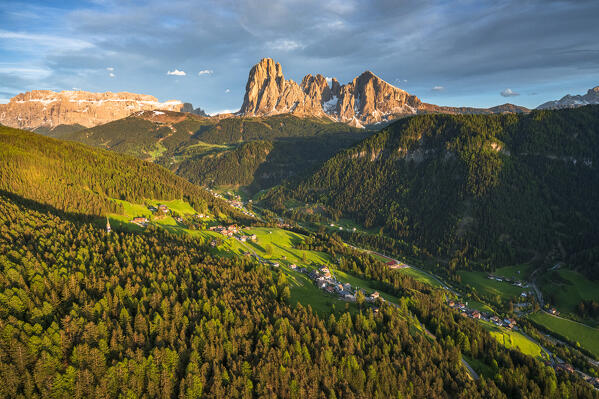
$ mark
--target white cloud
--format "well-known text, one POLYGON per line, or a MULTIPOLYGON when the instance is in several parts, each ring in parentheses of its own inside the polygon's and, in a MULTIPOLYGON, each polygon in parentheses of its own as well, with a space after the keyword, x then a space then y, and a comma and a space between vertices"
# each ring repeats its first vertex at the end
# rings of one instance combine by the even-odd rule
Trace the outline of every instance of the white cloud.
POLYGON ((11 99, 0 98, 0 104, 7 104, 10 100, 11 99))
POLYGON ((171 71, 167 71, 167 75, 184 76, 186 76, 186 73, 182 70, 174 69, 176 70, 171 71))
POLYGON ((206 70, 202 70, 198 72, 198 75, 202 76, 203 75, 209 75, 213 74, 214 71, 213 70, 205 69, 206 70))
POLYGON ((236 110, 226 109, 223 110, 211 113, 208 114, 211 116, 215 116, 221 114, 225 114, 238 112, 236 110))
POLYGON ((42 79, 49 77, 52 73, 51 69, 43 68, 37 68, 35 67, 27 68, 8 66, 0 66, 0 74, 29 80, 42 79))
POLYGON ((109 77, 114 78, 115 76, 115 74, 111 72, 109 73, 109 77))
POLYGON ((438 86, 435 86, 431 89, 434 91, 438 91, 436 92, 443 91, 445 88, 442 86, 436 85, 438 86))
POLYGON ((329 86, 332 82, 332 78, 330 77, 325 77, 325 79, 328 85, 329 83, 329 86))
POLYGON ((15 32, 0 30, 0 39, 10 40, 16 42, 17 46, 15 48, 23 49, 21 44, 35 44, 61 51, 77 51, 93 47, 95 46, 88 41, 72 38, 59 36, 40 34, 33 34, 21 32, 15 32))
POLYGON ((304 48, 305 46, 303 44, 293 40, 278 39, 278 40, 267 42, 267 46, 271 48, 271 49, 283 51, 292 51, 300 48, 304 48))
POLYGON ((228 87, 225 91, 225 93, 230 93, 231 91, 228 87))
POLYGON ((107 67, 106 70, 111 72, 114 71, 114 67, 107 67))
POLYGON ((500 95, 504 97, 510 97, 519 96, 519 93, 517 93, 513 91, 509 88, 506 88, 506 89, 500 92, 500 95))
POLYGON ((81 88, 73 87, 72 90, 75 91, 81 91, 81 88))

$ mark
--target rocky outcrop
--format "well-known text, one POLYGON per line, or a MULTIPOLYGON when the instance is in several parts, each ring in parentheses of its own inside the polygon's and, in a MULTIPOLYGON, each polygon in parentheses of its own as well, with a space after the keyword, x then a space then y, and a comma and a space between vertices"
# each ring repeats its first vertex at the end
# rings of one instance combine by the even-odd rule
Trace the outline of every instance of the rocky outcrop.
POLYGON ((251 69, 246 87, 246 92, 240 114, 244 116, 260 116, 285 113, 307 116, 327 116, 333 119, 358 125, 375 123, 396 116, 416 113, 421 101, 416 97, 387 83, 368 70, 346 85, 341 85, 333 78, 330 85, 325 77, 319 74, 315 75, 307 74, 299 85, 291 80, 285 80, 280 64, 266 57, 251 69))
POLYGON ((301 115, 308 114, 324 115, 322 108, 317 99, 321 97, 319 85, 320 79, 314 79, 309 75, 304 78, 301 86, 292 80, 286 80, 283 75, 281 65, 270 59, 263 59, 250 70, 249 76, 246 86, 246 91, 243 104, 240 113, 245 116, 259 116, 286 113, 292 113, 301 115), (313 99, 307 96, 306 91, 313 94, 313 99))
POLYGON ((126 117, 136 112, 147 110, 159 110, 189 112, 194 110, 191 104, 173 100, 165 102, 159 102, 154 96, 129 93, 94 93, 82 91, 68 91, 56 92, 44 90, 37 90, 20 94, 12 98, 8 104, 0 104, 0 124, 17 128, 32 130, 42 127, 51 129, 60 125, 81 125, 87 127, 91 127, 126 117))
POLYGON ((537 109, 553 109, 574 108, 587 105, 595 104, 599 104, 599 86, 589 89, 585 95, 567 95, 563 97, 559 100, 551 101, 544 103, 537 107, 537 109))
POLYGON ((249 73, 243 105, 237 115, 246 116, 265 116, 283 113, 292 113, 299 116, 327 117, 333 120, 344 122, 356 127, 390 121, 403 116, 421 113, 468 113, 479 114, 528 112, 528 109, 510 104, 506 104, 492 108, 446 107, 424 103, 417 97, 386 82, 368 70, 343 86, 333 77, 329 83, 325 77, 319 74, 315 75, 307 74, 299 85, 293 81, 285 79, 280 64, 266 57, 253 67, 249 73))

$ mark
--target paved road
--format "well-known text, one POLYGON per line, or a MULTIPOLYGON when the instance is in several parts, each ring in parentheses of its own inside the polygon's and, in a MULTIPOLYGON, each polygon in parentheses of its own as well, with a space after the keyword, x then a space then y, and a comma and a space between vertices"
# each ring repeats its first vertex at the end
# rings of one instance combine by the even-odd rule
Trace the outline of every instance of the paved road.
POLYGON ((462 356, 461 360, 464 365, 468 371, 469 373, 469 374, 473 380, 477 380, 480 378, 478 374, 476 372, 462 356))
POLYGON ((350 244, 346 244, 355 249, 378 255, 382 257, 396 262, 405 264, 409 267, 419 271, 429 276, 439 283, 442 287, 457 296, 459 295, 452 287, 447 284, 442 280, 433 274, 429 272, 415 266, 406 264, 406 263, 379 252, 362 248, 357 247, 350 244))

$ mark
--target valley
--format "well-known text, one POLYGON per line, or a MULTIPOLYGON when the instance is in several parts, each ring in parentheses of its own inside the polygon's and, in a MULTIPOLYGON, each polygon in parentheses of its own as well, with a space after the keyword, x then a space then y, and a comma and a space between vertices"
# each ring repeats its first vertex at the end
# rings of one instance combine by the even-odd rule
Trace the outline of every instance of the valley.
MULTIPOLYGON (((369 398, 408 397, 445 398, 599 398, 599 280, 598 233, 599 105, 593 105, 595 89, 532 109, 508 104, 486 108, 440 106, 426 103, 367 70, 343 86, 337 79, 308 73, 299 84, 283 76, 282 65, 267 57, 250 69, 241 110, 212 115, 176 100, 160 102, 155 97, 129 93, 70 91, 33 91, 16 96, 0 108, 0 130, 0 379, 0 397, 131 397, 198 398, 202 397, 369 398)), ((166 75, 181 78, 186 74, 176 69, 166 75)))

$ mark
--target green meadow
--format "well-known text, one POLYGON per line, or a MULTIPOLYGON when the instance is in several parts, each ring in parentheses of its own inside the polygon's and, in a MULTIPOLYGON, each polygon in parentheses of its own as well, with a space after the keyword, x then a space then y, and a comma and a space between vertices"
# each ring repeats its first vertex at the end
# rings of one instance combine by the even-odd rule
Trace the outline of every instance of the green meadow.
POLYGON ((549 359, 549 355, 539 345, 520 333, 503 327, 499 327, 490 322, 480 320, 482 326, 502 345, 509 349, 516 349, 523 353, 531 356, 545 359, 549 359))
POLYGON ((505 281, 501 282, 487 278, 488 273, 484 272, 470 271, 459 271, 458 273, 461 278, 461 285, 466 287, 468 286, 475 290, 478 295, 486 298, 495 303, 498 297, 501 302, 508 301, 514 297, 518 297, 525 290, 519 287, 505 281))
POLYGON ((547 272, 540 277, 539 281, 543 296, 550 300, 552 304, 556 305, 562 313, 574 313, 576 306, 583 300, 592 300, 599 301, 599 283, 591 280, 576 271, 565 269, 560 269, 547 272))
POLYGON ((498 276, 525 281, 533 270, 535 268, 529 264, 520 264, 518 265, 514 265, 497 268, 493 274, 498 276))
POLYGON ((527 316, 533 321, 544 327, 548 330, 564 337, 570 341, 578 344, 585 349, 599 358, 599 329, 590 327, 574 321, 551 315, 545 312, 540 311, 527 316))
POLYGON ((436 288, 440 288, 442 287, 438 280, 437 280, 427 273, 419 269, 412 268, 412 267, 404 268, 398 270, 399 273, 402 273, 411 277, 417 281, 428 284, 436 288))

